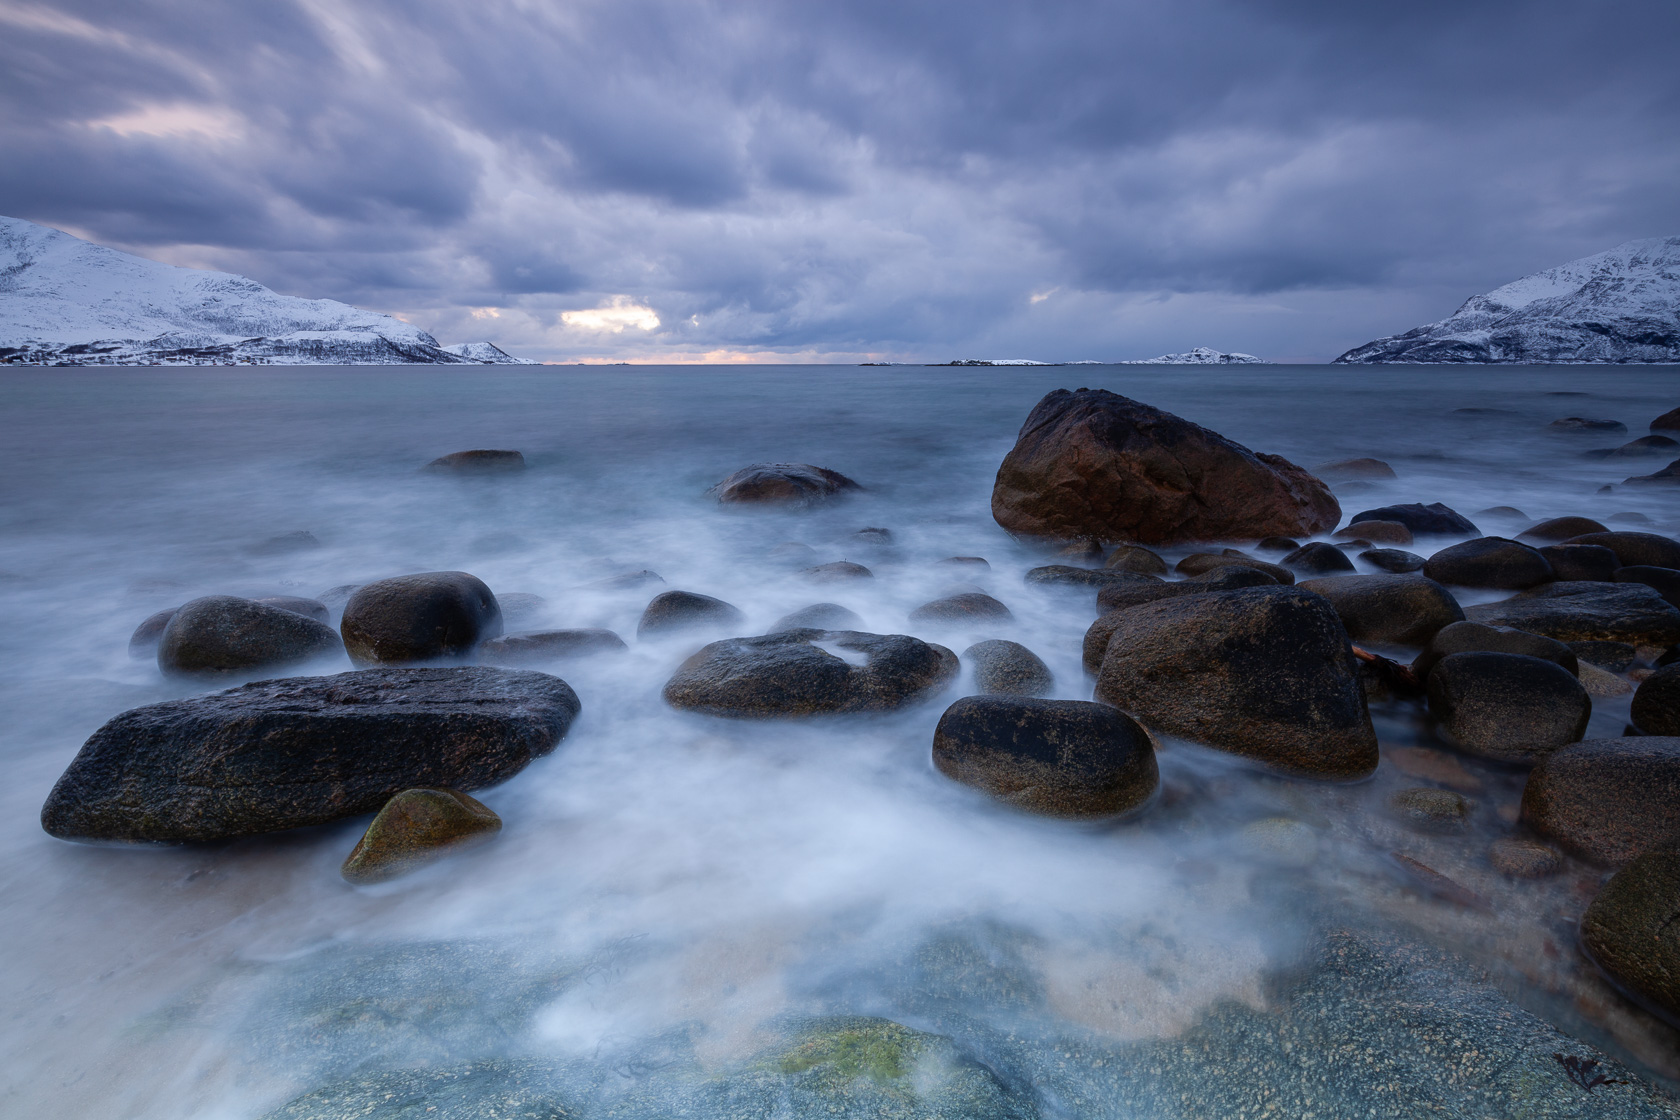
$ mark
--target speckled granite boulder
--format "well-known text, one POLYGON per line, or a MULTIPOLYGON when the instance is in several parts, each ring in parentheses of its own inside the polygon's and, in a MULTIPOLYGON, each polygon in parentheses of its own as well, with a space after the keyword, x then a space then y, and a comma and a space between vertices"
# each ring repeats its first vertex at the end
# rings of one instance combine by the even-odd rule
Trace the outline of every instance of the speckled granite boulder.
POLYGON ((1680 919, 1680 847, 1669 847, 1645 852, 1612 876, 1585 912, 1581 924, 1581 944, 1593 961, 1634 997, 1673 1022, 1680 1023, 1680 919))
POLYGON ((265 673, 339 654, 344 648, 336 632, 321 622, 289 610, 233 596, 215 595, 192 600, 175 611, 160 634, 156 652, 158 668, 166 675, 201 679, 265 673))
POLYGON ((377 814, 342 865, 341 877, 355 885, 367 885, 392 880, 458 851, 489 841, 501 830, 502 822, 492 810, 468 795, 453 790, 409 789, 394 795, 377 814))
POLYGON ((1642 736, 1622 738, 1585 740, 1562 748, 1542 758, 1528 777, 1522 796, 1521 817, 1531 828, 1585 859, 1608 865, 1624 865, 1650 848, 1680 842, 1680 738, 1642 736))
POLYGON ((955 676, 960 666, 954 652, 909 636, 801 629, 756 637, 733 638, 709 644, 685 661, 665 685, 664 697, 674 708, 742 719, 890 710, 922 699, 955 676), (862 655, 867 663, 856 665, 823 646, 862 655))

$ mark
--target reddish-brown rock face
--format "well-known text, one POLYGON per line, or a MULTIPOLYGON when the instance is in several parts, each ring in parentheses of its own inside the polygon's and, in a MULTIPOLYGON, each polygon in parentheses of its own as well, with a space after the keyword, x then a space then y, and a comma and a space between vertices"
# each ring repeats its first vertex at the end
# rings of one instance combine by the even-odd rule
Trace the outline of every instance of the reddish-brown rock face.
POLYGON ((1282 457, 1256 453, 1214 432, 1166 412, 1105 390, 1061 390, 1048 393, 1033 409, 998 472, 991 504, 995 520, 1009 532, 1056 539, 1092 539, 1107 542, 1161 543, 1308 536, 1334 529, 1340 518, 1340 506, 1322 481, 1282 457))

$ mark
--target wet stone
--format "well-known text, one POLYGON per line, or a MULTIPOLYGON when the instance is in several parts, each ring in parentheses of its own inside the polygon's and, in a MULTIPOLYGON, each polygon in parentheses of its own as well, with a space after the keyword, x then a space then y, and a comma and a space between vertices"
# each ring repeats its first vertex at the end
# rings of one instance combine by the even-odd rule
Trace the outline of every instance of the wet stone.
POLYGON ((1600 533, 1589 533, 1571 538, 1563 543, 1596 545, 1608 548, 1615 554, 1620 564, 1680 569, 1680 541, 1656 534, 1628 531, 1613 531, 1600 533))
POLYGON ((1278 554, 1293 552, 1300 547, 1300 542, 1289 537, 1277 536, 1271 536, 1262 539, 1255 545, 1256 551, 1278 554))
POLYGON ((860 630, 864 624, 862 618, 844 606, 832 603, 817 603, 793 612, 779 619, 767 632, 772 634, 798 629, 843 630, 860 630))
POLYGON ((1024 575, 1024 582, 1029 585, 1103 588, 1116 585, 1161 582, 1157 577, 1143 573, 1119 570, 1086 569, 1065 565, 1046 565, 1031 569, 1024 575))
POLYGON ((520 472, 526 469, 527 464, 521 452, 514 450, 481 449, 456 452, 442 456, 429 462, 424 469, 428 471, 466 475, 485 475, 520 472))
POLYGON ((342 865, 341 876, 355 886, 391 881, 456 852, 485 843, 503 828, 501 820, 493 811, 468 795, 448 789, 409 789, 396 794, 384 805, 342 865))
POLYGON ((1299 586, 1327 598, 1354 641, 1419 646, 1431 639, 1443 628, 1463 620, 1463 611, 1449 592, 1435 581, 1418 575, 1383 574, 1379 575, 1341 575, 1302 581, 1299 586))
POLYGON ((722 504, 801 506, 811 505, 861 488, 857 483, 836 471, 808 464, 754 464, 735 472, 713 487, 710 493, 722 504))
POLYGON ((1386 572, 1400 574, 1418 572, 1422 570, 1426 562, 1425 558, 1404 550, 1387 548, 1378 548, 1359 552, 1359 558, 1386 572))
POLYGON ((1273 582, 1281 584, 1292 584, 1296 577, 1288 568, 1257 559, 1235 550, 1228 550, 1222 553, 1199 552, 1190 554, 1179 561, 1175 568, 1178 573, 1191 578, 1206 575, 1218 569, 1247 568, 1262 572, 1271 577, 1273 582))
POLYGON ((1437 632, 1412 664, 1413 673, 1421 681, 1427 679, 1430 671, 1441 659, 1454 653, 1485 652, 1521 654, 1554 662, 1573 675, 1578 669, 1577 657, 1570 645, 1552 639, 1518 630, 1468 621, 1451 623, 1437 632))
POLYGON ((187 603, 173 613, 159 637, 156 653, 158 667, 165 675, 202 679, 268 672, 339 654, 344 648, 337 634, 325 624, 297 612, 232 596, 206 596, 187 603))
POLYGON ((668 591, 656 596, 644 610, 637 627, 637 637, 652 637, 703 628, 724 629, 739 626, 745 621, 745 615, 731 604, 711 596, 685 591, 668 591))
POLYGON ((1632 704, 1631 713, 1633 722, 1644 734, 1662 736, 1680 736, 1680 663, 1671 663, 1658 669, 1638 686, 1632 704))
POLYGON ((1405 825, 1424 831, 1448 833, 1464 831, 1471 813, 1471 802, 1458 792, 1430 787, 1415 787, 1397 791, 1388 798, 1388 806, 1391 813, 1405 825))
POLYGON ((1109 817, 1132 810, 1147 800, 1159 782, 1150 734, 1123 712, 1099 703, 997 696, 973 696, 956 701, 942 716, 934 733, 933 761, 942 774, 1017 808, 1056 817, 1109 817))
POLYGON ((1042 697, 1054 688, 1054 679, 1050 669, 1029 648, 1012 641, 995 639, 976 643, 962 652, 961 661, 972 668, 976 690, 982 693, 1042 697))
POLYGON ((1332 539, 1338 541, 1364 540, 1367 545, 1377 543, 1397 545, 1411 545, 1414 541, 1414 536, 1410 529, 1400 522, 1371 520, 1348 526, 1332 534, 1332 539))
POLYGON ((954 677, 961 666, 954 652, 906 635, 877 635, 858 632, 808 629, 711 643, 685 661, 663 688, 666 701, 678 709, 734 718, 773 718, 895 709, 923 699, 954 677))
POLYGON ((952 556, 937 562, 941 565, 985 570, 990 568, 989 562, 984 558, 976 556, 952 556))
POLYGON ((1161 576, 1167 575, 1170 568, 1163 558, 1151 550, 1141 546, 1129 545, 1120 545, 1108 558, 1104 566, 1107 570, 1131 572, 1161 576))
POLYGON ((1613 866, 1625 864, 1653 846, 1680 842, 1680 738, 1642 736, 1625 738, 1587 740, 1566 746, 1542 758, 1529 776, 1522 796, 1521 819, 1539 834, 1586 859, 1613 866))
POLYGON ((1390 464, 1378 459, 1365 457, 1323 463, 1313 468, 1311 473, 1321 479, 1332 482, 1354 480, 1391 480, 1398 477, 1390 464))
POLYGON ((487 585, 466 572, 447 571, 415 574, 376 581, 359 587, 346 602, 340 628, 350 659, 360 665, 398 664, 467 657, 482 640, 500 636, 503 631, 501 609, 487 585))
POLYGON ((1606 641, 1572 641, 1565 645, 1580 661, 1589 663, 1614 673, 1626 672, 1634 663, 1638 655, 1637 647, 1629 643, 1606 641))
POLYGON ((1580 739, 1591 713, 1591 701, 1583 685, 1565 669, 1551 661, 1525 655, 1494 652, 1466 652, 1447 655, 1431 668, 1427 684, 1429 709, 1442 735, 1467 752, 1509 763, 1533 763, 1551 751, 1580 739))
POLYGON ((1455 511, 1439 502, 1427 505, 1414 503, 1385 506, 1359 512, 1349 519, 1350 528, 1364 521, 1397 522, 1405 526, 1415 535, 1475 536, 1479 532, 1474 524, 1455 511))
POLYGON ((1518 837, 1504 837, 1494 841, 1489 847, 1489 863, 1499 872, 1507 877, 1521 879, 1536 879, 1551 876, 1561 870, 1563 862, 1561 853, 1551 846, 1540 841, 1518 837))
POLYGON ((1479 793, 1484 787, 1483 781, 1464 767, 1462 761, 1449 752, 1426 747, 1385 747, 1382 752, 1383 758, 1406 776, 1436 783, 1464 793, 1479 793))
POLYGON ((1601 546, 1578 544, 1541 545, 1538 550, 1550 566, 1556 581, 1613 581, 1620 562, 1612 551, 1601 546))
POLYGON ((1481 537, 1433 553, 1425 564, 1424 575, 1445 585, 1512 590, 1524 590, 1552 580, 1554 575, 1549 563, 1537 550, 1525 544, 1499 537, 1481 537))
POLYGON ((998 623, 1012 621, 1014 616, 1006 605, 989 595, 978 592, 966 592, 945 597, 920 606, 909 614, 910 622, 926 624, 933 623, 949 625, 998 623))
POLYGON ((130 657, 138 660, 155 658, 158 643, 168 623, 179 608, 169 608, 157 612, 149 616, 140 623, 130 637, 127 648, 130 657))
POLYGON ((1637 645, 1671 645, 1680 640, 1680 613, 1655 590, 1640 584, 1609 584, 1589 582, 1556 582, 1522 592, 1505 600, 1468 607, 1465 612, 1469 620, 1537 633, 1561 641, 1622 641, 1637 645))
POLYGON ((547 674, 483 667, 366 670, 329 676, 264 681, 211 695, 140 707, 114 717, 90 737, 54 787, 41 813, 44 830, 62 839, 174 843, 215 840, 320 824, 376 811, 395 793, 412 787, 475 790, 506 780, 555 747, 581 708, 567 683, 547 674))
POLYGON ((809 582, 823 584, 873 578, 873 572, 865 566, 850 561, 837 561, 804 568, 800 574, 809 582))
POLYGON ((1645 853, 1615 874, 1588 908, 1581 922, 1581 944, 1593 961, 1640 1001, 1674 1022, 1680 1022, 1680 921, 1675 920, 1680 906, 1680 847, 1669 846, 1645 853))
POLYGON ((1339 548, 1325 542, 1312 542, 1283 557, 1281 563, 1288 568, 1301 573, 1319 575, 1354 571, 1354 565, 1339 548))
POLYGON ((504 636, 481 643, 478 649, 479 660, 490 664, 518 666, 625 652, 629 647, 614 631, 597 628, 581 628, 522 632, 504 636))
POLYGON ((1680 570, 1644 565, 1628 565, 1617 569, 1611 578, 1617 583, 1635 583, 1650 587, 1659 592, 1665 600, 1676 607, 1680 607, 1680 570))
POLYGON ((1593 519, 1580 516, 1563 516, 1540 521, 1519 534, 1517 539, 1527 543, 1559 543, 1584 534, 1608 532, 1606 526, 1593 519))

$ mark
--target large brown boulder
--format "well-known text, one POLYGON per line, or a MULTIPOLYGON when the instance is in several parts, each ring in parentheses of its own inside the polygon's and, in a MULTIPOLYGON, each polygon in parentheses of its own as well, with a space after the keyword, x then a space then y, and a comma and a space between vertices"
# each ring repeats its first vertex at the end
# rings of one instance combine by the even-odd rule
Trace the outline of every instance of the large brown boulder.
POLYGON ((1283 771, 1319 778, 1350 779, 1367 776, 1377 767, 1378 749, 1346 630, 1325 598, 1296 587, 1272 586, 1183 596, 1116 611, 1095 693, 1097 699, 1130 712, 1150 728, 1261 761, 1283 771))
POLYGON ((993 518, 1006 530, 1031 536, 1108 542, 1161 543, 1313 535, 1336 527, 1341 510, 1325 483, 1279 456, 1256 453, 1214 432, 1156 408, 1105 390, 1061 390, 1050 392, 1032 410, 998 472, 992 499, 993 518))
POLYGON ((1580 926, 1581 944, 1591 959, 1641 1002, 1680 1022, 1680 922, 1675 919, 1680 902, 1680 847, 1669 846, 1646 852, 1613 876, 1585 912, 1580 926))
POLYGON ((1520 817, 1530 828, 1584 858, 1608 865, 1623 865, 1654 846, 1680 844, 1680 737, 1636 736, 1622 738, 1585 740, 1554 751, 1539 760, 1524 786, 1520 817))

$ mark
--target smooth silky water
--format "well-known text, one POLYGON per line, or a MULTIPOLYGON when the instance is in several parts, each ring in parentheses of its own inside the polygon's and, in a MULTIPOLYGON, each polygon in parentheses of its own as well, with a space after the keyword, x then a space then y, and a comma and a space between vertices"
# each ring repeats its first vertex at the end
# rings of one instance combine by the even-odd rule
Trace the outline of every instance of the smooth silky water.
MULTIPOLYGON (((747 723, 672 712, 659 690, 678 662, 716 633, 638 643, 635 623, 648 598, 667 587, 708 593, 740 606, 753 634, 800 606, 832 600, 859 612, 872 631, 913 633, 959 650, 985 636, 1021 640, 1054 669, 1058 698, 1090 698, 1078 654, 1093 595, 1023 585, 1024 570, 1050 560, 1003 534, 988 513, 992 476, 1029 409, 1050 388, 1089 386, 1119 391, 1306 466, 1359 455, 1388 460, 1400 481, 1338 487, 1345 514, 1393 501, 1442 501, 1466 514, 1508 505, 1532 515, 1643 513, 1660 533, 1680 531, 1673 490, 1605 487, 1667 460, 1591 461, 1579 453, 1634 438, 1680 398, 1680 370, 1655 369, 649 367, 52 369, 5 372, 0 515, 0 808, 0 1049, 6 1065, 0 1112, 15 1116, 252 1117, 337 1077, 509 1055, 580 1059, 598 1069, 605 1094, 673 1061, 720 1069, 757 1052, 789 1015, 867 1013, 938 1031, 961 1017, 1006 1032, 1021 1018, 1114 1042, 1175 1036, 1225 1000, 1265 1007, 1268 976, 1333 915, 1422 936, 1472 957, 1517 1001, 1655 1074, 1675 1075, 1673 1038, 1584 974, 1563 928, 1601 874, 1576 868, 1550 884, 1501 886, 1480 855, 1505 830, 1521 777, 1480 766, 1477 824, 1469 838, 1420 839, 1384 818, 1381 799, 1407 780, 1386 763, 1375 781, 1344 788, 1272 779, 1211 751, 1169 742, 1162 753, 1163 794, 1135 819, 1098 826, 1042 821, 998 807, 942 778, 929 763, 933 724, 967 679, 925 704, 884 716, 747 723), (604 625, 630 641, 630 653, 553 666, 581 695, 584 713, 555 752, 480 798, 506 821, 496 842, 379 888, 351 888, 337 870, 367 820, 202 847, 128 848, 63 844, 39 830, 40 803, 88 734, 119 710, 192 692, 126 652, 129 633, 149 613, 207 593, 302 595, 400 573, 446 569, 547 600, 508 630, 604 625), (865 490, 806 513, 719 508, 706 489, 741 465, 805 461, 845 472, 865 490), (915 627, 907 613, 956 584, 978 584, 1010 606, 1015 623, 968 632, 915 627), (930 992, 912 965, 937 944, 960 944, 1034 991, 1015 1000, 980 982, 930 992), (1496 918, 1432 899, 1394 869, 1394 849, 1411 851, 1495 900, 1496 918), (770 552, 787 540, 871 567, 875 579, 814 587, 770 552), (522 450, 524 474, 462 479, 419 471, 434 456, 479 447, 522 450), (1624 420, 1626 436, 1556 435, 1547 422, 1572 415, 1624 420), (604 592, 590 582, 648 568, 665 586, 604 592), (986 557, 984 575, 935 563, 955 555, 986 557), (865 526, 891 530, 889 548, 852 539, 865 526), (301 529, 319 548, 267 543, 301 529)), ((1416 720, 1378 712, 1385 747, 1431 742, 1416 720)), ((1626 698, 1596 700, 1592 734, 1619 734, 1626 698)), ((1524 524, 1489 517, 1482 531, 1515 534, 1524 524)))

